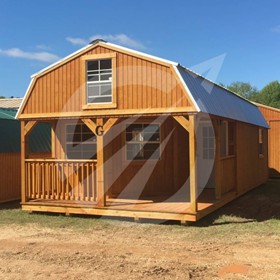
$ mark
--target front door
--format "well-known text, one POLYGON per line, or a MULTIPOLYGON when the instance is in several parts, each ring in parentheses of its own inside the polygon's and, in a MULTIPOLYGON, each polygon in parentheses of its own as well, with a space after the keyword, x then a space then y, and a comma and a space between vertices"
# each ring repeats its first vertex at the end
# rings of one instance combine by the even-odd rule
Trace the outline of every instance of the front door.
POLYGON ((213 169, 215 160, 215 135, 213 126, 211 120, 205 120, 201 119, 203 120, 199 120, 197 130, 197 158, 198 188, 200 192, 205 188, 215 188, 215 178, 213 169))

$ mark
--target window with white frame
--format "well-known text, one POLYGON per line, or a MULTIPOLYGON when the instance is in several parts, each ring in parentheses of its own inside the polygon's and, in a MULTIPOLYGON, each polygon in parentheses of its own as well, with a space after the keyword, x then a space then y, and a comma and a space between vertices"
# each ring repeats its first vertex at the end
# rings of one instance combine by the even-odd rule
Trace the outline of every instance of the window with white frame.
POLYGON ((212 126, 203 126, 202 128, 203 146, 203 159, 214 159, 215 155, 215 138, 214 131, 212 126))
POLYGON ((263 156, 264 153, 263 148, 263 129, 261 128, 259 128, 258 143, 259 141, 259 155, 262 156, 263 156))
POLYGON ((66 126, 66 155, 68 159, 96 159, 97 150, 96 141, 96 137, 94 133, 84 124, 70 124, 66 126))
POLYGON ((221 157, 223 157, 235 155, 235 122, 223 121, 221 123, 221 142, 220 151, 221 157))
POLYGON ((139 123, 135 124, 126 124, 126 158, 129 160, 135 160, 160 159, 160 124, 142 124, 139 123))
POLYGON ((86 61, 86 65, 87 87, 87 104, 112 103, 112 59, 100 59, 98 60, 90 60, 86 61))

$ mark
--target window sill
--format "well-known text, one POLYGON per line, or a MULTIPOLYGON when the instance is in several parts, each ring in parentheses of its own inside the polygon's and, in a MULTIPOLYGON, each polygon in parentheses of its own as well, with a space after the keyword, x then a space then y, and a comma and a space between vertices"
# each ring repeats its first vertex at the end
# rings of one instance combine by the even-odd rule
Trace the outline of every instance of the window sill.
POLYGON ((99 109, 108 109, 117 108, 117 104, 115 103, 107 103, 101 104, 102 103, 98 104, 89 104, 83 105, 82 109, 84 110, 99 109))

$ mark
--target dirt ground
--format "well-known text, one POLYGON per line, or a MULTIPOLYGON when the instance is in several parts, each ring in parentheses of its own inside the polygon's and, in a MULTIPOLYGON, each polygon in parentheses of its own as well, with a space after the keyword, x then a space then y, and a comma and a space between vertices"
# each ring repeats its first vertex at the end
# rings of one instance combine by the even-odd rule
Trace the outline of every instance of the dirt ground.
POLYGON ((280 273, 280 180, 274 180, 252 191, 219 210, 197 223, 187 226, 181 226, 177 224, 137 223, 128 220, 108 219, 100 219, 89 217, 68 217, 56 215, 38 215, 25 213, 19 209, 19 204, 8 209, 0 206, 0 279, 18 280, 31 279, 65 279, 69 280, 76 279, 149 279, 231 279, 278 280, 280 273))
POLYGON ((236 237, 236 240, 223 240, 213 237, 209 240, 189 239, 182 229, 166 232, 161 233, 160 228, 166 226, 158 225, 138 224, 127 222, 118 222, 118 227, 96 228, 91 231, 84 232, 75 230, 42 228, 34 225, 18 226, 5 226, 0 229, 0 279, 113 279, 279 279, 280 269, 280 237, 273 236, 265 239, 259 236, 248 236, 236 237))

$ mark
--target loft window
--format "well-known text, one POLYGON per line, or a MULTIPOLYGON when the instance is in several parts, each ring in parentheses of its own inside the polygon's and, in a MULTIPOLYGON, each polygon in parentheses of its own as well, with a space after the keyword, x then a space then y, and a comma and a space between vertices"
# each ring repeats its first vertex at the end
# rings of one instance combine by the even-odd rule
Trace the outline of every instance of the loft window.
POLYGON ((130 124, 126 126, 126 158, 129 160, 143 160, 152 159, 156 160, 160 159, 160 124, 130 124))
POLYGON ((97 150, 96 147, 96 137, 90 129, 84 124, 78 124, 72 125, 72 124, 66 126, 66 154, 68 159, 96 159, 97 150))
POLYGON ((102 59, 98 60, 92 60, 86 61, 86 65, 87 87, 87 104, 110 103, 112 102, 112 59, 102 59))
POLYGON ((222 121, 221 126, 221 150, 220 152, 222 157, 230 156, 235 155, 235 123, 233 122, 226 121, 222 121))
POLYGON ((263 149, 264 151, 263 146, 263 129, 261 128, 259 128, 258 143, 259 141, 259 155, 262 156, 263 156, 264 152, 263 149))

